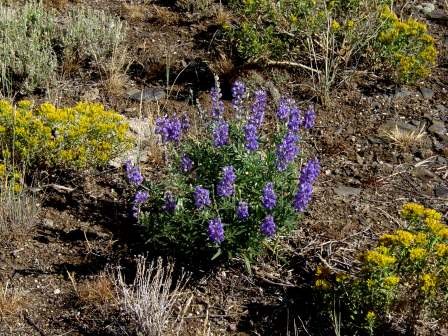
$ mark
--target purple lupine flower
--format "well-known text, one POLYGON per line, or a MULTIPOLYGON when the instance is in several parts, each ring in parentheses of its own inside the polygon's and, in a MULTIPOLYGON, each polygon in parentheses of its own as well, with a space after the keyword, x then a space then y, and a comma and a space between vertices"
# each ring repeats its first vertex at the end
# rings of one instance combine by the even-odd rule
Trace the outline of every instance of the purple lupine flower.
POLYGON ((190 127, 190 120, 188 116, 189 115, 183 114, 180 119, 181 125, 181 130, 184 131, 188 130, 190 127))
POLYGON ((224 112, 224 104, 222 100, 221 101, 222 95, 219 86, 215 86, 210 90, 210 94, 212 101, 212 116, 217 119, 221 117, 223 117, 222 116, 224 112))
POLYGON ((165 116, 160 118, 157 118, 156 122, 155 133, 160 135, 162 138, 162 142, 166 143, 167 142, 179 142, 182 132, 182 124, 180 119, 176 117, 172 118, 169 118, 165 116))
POLYGON ((302 167, 300 176, 299 181, 300 185, 307 183, 312 184, 316 179, 320 172, 320 164, 318 159, 316 158, 315 158, 310 160, 302 167))
POLYGON ((305 210, 309 203, 311 199, 313 190, 312 184, 308 183, 307 183, 299 185, 299 190, 298 190, 294 198, 294 207, 297 211, 302 212, 305 210))
POLYGON ((249 207, 247 202, 241 201, 238 204, 236 211, 237 218, 241 220, 243 220, 249 217, 249 207))
POLYGON ((277 147, 276 154, 276 163, 278 171, 284 171, 290 163, 294 161, 296 157, 299 152, 299 148, 297 143, 300 137, 292 132, 288 132, 282 141, 277 147))
POLYGON ((125 166, 126 171, 128 180, 133 184, 137 186, 138 186, 142 183, 144 178, 143 177, 138 166, 134 166, 130 160, 126 161, 125 166))
POLYGON ((233 166, 225 166, 223 169, 223 176, 217 187, 217 194, 221 197, 226 197, 231 196, 234 192, 234 183, 236 179, 236 175, 233 166))
POLYGON ((269 215, 265 217, 265 218, 262 222, 260 227, 261 231, 265 236, 270 237, 274 236, 274 235, 276 231, 276 225, 274 221, 274 218, 270 215, 269 215))
POLYGON ((257 128, 254 124, 249 123, 244 126, 245 140, 245 148, 250 151, 255 151, 257 150, 259 146, 257 132, 257 128))
POLYGON ((219 120, 215 125, 213 132, 213 136, 214 146, 216 147, 220 147, 224 146, 228 144, 229 136, 229 127, 228 123, 222 120, 219 120))
POLYGON ((186 154, 183 154, 181 158, 180 164, 182 172, 186 173, 190 171, 191 171, 192 168, 194 163, 193 162, 190 157, 186 154))
POLYGON ((295 196, 294 201, 294 207, 296 210, 301 212, 305 210, 311 199, 313 190, 313 184, 319 174, 320 170, 320 166, 319 162, 317 158, 309 160, 302 168, 300 174, 298 190, 295 196))
POLYGON ((208 234, 211 241, 219 244, 224 241, 224 228, 220 218, 215 218, 208 221, 208 234))
POLYGON ((233 85, 231 90, 233 99, 232 100, 232 105, 237 114, 238 115, 241 110, 242 106, 242 102, 245 94, 246 88, 244 83, 240 81, 235 81, 233 85))
POLYGON ((164 196, 164 202, 163 209, 168 212, 173 214, 176 209, 177 202, 174 196, 171 192, 166 192, 164 196))
POLYGON ((292 132, 298 132, 301 126, 302 126, 303 120, 300 109, 295 106, 293 106, 290 110, 290 112, 288 124, 288 130, 292 132))
POLYGON ((137 191, 137 192, 134 197, 132 210, 134 218, 138 218, 138 217, 140 213, 140 209, 141 205, 147 201, 149 197, 149 194, 145 191, 137 191))
POLYGON ((197 209, 201 209, 207 206, 211 205, 210 192, 206 189, 201 186, 196 186, 194 193, 194 196, 195 206, 197 209))
POLYGON ((283 121, 288 119, 290 112, 291 109, 290 104, 290 100, 285 98, 281 98, 279 102, 278 110, 277 111, 277 115, 278 119, 283 121))
POLYGON ((275 207, 277 199, 272 182, 268 182, 265 186, 263 190, 262 202, 264 207, 269 210, 271 210, 275 207))
POLYGON ((252 106, 252 114, 250 118, 250 122, 258 128, 262 125, 264 118, 265 111, 267 102, 267 96, 266 91, 261 90, 257 90, 255 94, 254 102, 252 106))
POLYGON ((314 107, 312 106, 311 105, 305 113, 304 118, 304 128, 309 129, 314 127, 315 123, 316 116, 314 107))

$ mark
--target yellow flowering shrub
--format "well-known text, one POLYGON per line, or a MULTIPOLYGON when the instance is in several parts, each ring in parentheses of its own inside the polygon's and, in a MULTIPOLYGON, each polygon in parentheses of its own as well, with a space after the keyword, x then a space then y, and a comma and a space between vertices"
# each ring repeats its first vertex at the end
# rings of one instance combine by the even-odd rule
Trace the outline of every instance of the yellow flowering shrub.
POLYGON ((377 39, 377 48, 380 54, 382 61, 388 64, 393 71, 396 80, 400 82, 414 82, 419 79, 426 77, 431 73, 431 69, 436 65, 437 53, 434 38, 427 32, 427 25, 412 18, 405 20, 400 20, 389 6, 384 6, 380 16, 383 24, 377 39))
POLYGON ((128 135, 128 125, 125 121, 124 117, 113 111, 105 110, 103 105, 95 103, 79 103, 72 107, 64 108, 58 108, 48 102, 36 107, 29 101, 23 101, 14 106, 6 100, 0 100, 0 142, 1 148, 0 157, 1 171, 6 171, 5 162, 14 162, 16 166, 46 165, 50 167, 73 168, 81 169, 91 167, 103 166, 111 159, 130 147, 132 143, 131 139, 128 135))
POLYGON ((316 274, 315 287, 320 291, 324 290, 324 298, 333 298, 339 296, 344 305, 343 310, 352 320, 348 327, 363 324, 370 334, 374 335, 374 326, 386 323, 388 317, 396 315, 406 323, 412 326, 418 320, 433 319, 442 323, 447 323, 448 309, 448 226, 442 221, 443 217, 441 213, 415 203, 408 203, 403 206, 401 213, 402 217, 410 223, 407 229, 399 229, 392 233, 385 234, 379 238, 379 245, 365 252, 360 261, 362 266, 359 272, 352 276, 324 272, 319 268, 316 274))

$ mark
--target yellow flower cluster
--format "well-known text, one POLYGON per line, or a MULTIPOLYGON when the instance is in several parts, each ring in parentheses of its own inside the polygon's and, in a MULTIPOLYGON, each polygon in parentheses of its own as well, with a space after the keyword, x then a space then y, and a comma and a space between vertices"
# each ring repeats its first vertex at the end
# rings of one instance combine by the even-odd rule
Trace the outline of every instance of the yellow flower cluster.
POLYGON ((432 36, 428 34, 426 25, 411 18, 403 21, 399 19, 389 6, 385 6, 382 11, 380 17, 383 23, 384 29, 379 33, 378 38, 379 45, 385 61, 394 65, 399 80, 406 82, 411 82, 429 75, 432 67, 436 64, 437 52, 435 46, 435 42, 432 36))
POLYGON ((112 158, 124 150, 130 148, 132 142, 128 135, 128 126, 123 116, 113 111, 105 110, 103 105, 95 103, 79 103, 73 107, 65 108, 58 108, 49 103, 45 103, 36 108, 28 101, 19 102, 16 107, 6 100, 0 100, 0 141, 3 151, 0 155, 0 159, 4 160, 10 153, 14 153, 14 159, 16 163, 25 164, 39 164, 75 168, 84 168, 104 165, 112 158))
POLYGON ((392 265, 396 262, 396 258, 392 256, 389 254, 390 252, 388 248, 384 246, 380 246, 372 250, 367 251, 365 258, 367 262, 378 266, 382 268, 384 268, 388 267, 392 265))
POLYGON ((429 293, 433 291, 436 287, 437 283, 437 278, 432 274, 426 273, 421 276, 422 285, 421 288, 423 292, 429 293))

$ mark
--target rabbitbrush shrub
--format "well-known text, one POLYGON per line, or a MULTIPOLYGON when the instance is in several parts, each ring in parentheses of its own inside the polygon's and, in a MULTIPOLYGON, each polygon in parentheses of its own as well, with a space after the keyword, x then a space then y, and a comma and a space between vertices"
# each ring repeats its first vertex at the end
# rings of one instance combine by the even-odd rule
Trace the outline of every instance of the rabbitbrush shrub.
POLYGON ((216 256, 222 253, 226 256, 243 255, 248 260, 260 251, 265 243, 279 234, 287 233, 296 227, 300 216, 311 199, 312 185, 319 172, 319 163, 315 158, 304 163, 299 146, 300 133, 314 126, 315 113, 312 107, 303 113, 291 99, 280 99, 276 117, 267 114, 268 100, 266 92, 262 90, 256 91, 252 98, 250 110, 246 106, 246 90, 243 83, 237 81, 233 88, 233 110, 227 119, 224 115, 224 107, 218 86, 212 90, 212 110, 205 129, 198 129, 193 137, 188 131, 190 126, 188 120, 179 116, 163 117, 157 120, 156 129, 166 150, 167 176, 160 181, 150 180, 145 182, 137 167, 128 162, 127 169, 129 180, 139 188, 134 199, 134 213, 146 228, 149 242, 159 247, 172 247, 178 254, 193 255, 212 253, 216 256))
POLYGON ((131 141, 128 135, 128 125, 125 121, 124 117, 113 111, 105 110, 103 105, 96 103, 79 103, 73 107, 63 108, 58 108, 48 102, 34 108, 30 101, 21 101, 15 107, 7 100, 0 100, 0 164, 4 165, 8 162, 13 162, 16 167, 40 165, 55 167, 80 169, 105 165, 111 159, 130 147, 131 141))
POLYGON ((346 274, 333 274, 324 268, 319 266, 317 273, 316 287, 320 289, 330 310, 333 311, 335 305, 340 308, 343 321, 347 327, 367 330, 370 334, 375 335, 393 320, 402 321, 408 332, 413 332, 419 321, 430 321, 441 326, 448 322, 448 226, 442 223, 442 214, 414 203, 409 203, 403 206, 402 217, 408 221, 409 225, 406 229, 400 229, 390 234, 386 234, 381 237, 378 246, 366 252, 361 261, 362 268, 360 272, 353 277, 346 274))
POLYGON ((312 73, 319 77, 319 82, 326 90, 349 68, 353 69, 360 64, 366 66, 376 64, 378 69, 390 74, 391 69, 397 82, 411 82, 428 75, 435 63, 436 53, 434 41, 427 31, 426 25, 413 19, 400 20, 391 8, 393 1, 387 0, 351 0, 347 1, 307 0, 282 0, 278 1, 264 0, 235 0, 230 2, 239 17, 239 25, 224 27, 235 44, 237 50, 242 58, 249 61, 285 62, 294 65, 304 65, 303 69, 313 69, 312 73), (384 69, 383 64, 388 65, 384 69))

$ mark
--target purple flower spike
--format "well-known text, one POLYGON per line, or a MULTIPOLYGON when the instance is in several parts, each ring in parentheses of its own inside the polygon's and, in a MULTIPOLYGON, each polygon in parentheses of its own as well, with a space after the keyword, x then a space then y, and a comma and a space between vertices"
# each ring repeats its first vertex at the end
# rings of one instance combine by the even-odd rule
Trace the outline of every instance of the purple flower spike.
POLYGON ((249 207, 247 202, 241 201, 240 201, 236 210, 236 214, 238 219, 243 220, 248 218, 249 216, 249 207))
POLYGON ((224 112, 224 104, 221 99, 222 95, 219 86, 218 86, 211 88, 210 93, 212 101, 212 116, 217 119, 221 117, 223 117, 222 116, 224 112))
POLYGON ((243 82, 239 81, 235 81, 233 85, 231 91, 232 89, 232 97, 233 97, 232 101, 232 105, 234 109, 237 113, 238 116, 241 111, 243 98, 245 94, 246 88, 243 82))
POLYGON ((133 184, 137 186, 139 186, 143 181, 143 177, 140 171, 138 166, 134 166, 130 160, 126 161, 125 166, 126 171, 128 180, 133 184))
POLYGON ((290 112, 290 100, 289 100, 285 98, 281 98, 279 102, 279 106, 277 112, 277 116, 279 120, 283 121, 288 119, 290 112))
POLYGON ((288 126, 288 130, 292 132, 297 132, 299 131, 301 126, 302 126, 303 120, 300 109, 299 109, 295 106, 291 108, 289 117, 288 126))
POLYGON ((306 112, 305 111, 304 120, 304 126, 306 129, 310 129, 314 127, 315 123, 316 116, 315 111, 313 106, 310 106, 306 112))
POLYGON ((259 147, 257 132, 257 127, 250 123, 244 126, 245 140, 245 148, 251 152, 256 151, 259 147))
POLYGON ((186 173, 190 171, 193 167, 193 162, 189 156, 185 154, 183 154, 181 158, 180 164, 182 172, 186 173))
POLYGON ((277 147, 276 155, 277 163, 277 168, 279 171, 283 171, 287 168, 290 163, 294 161, 299 152, 299 147, 296 145, 299 139, 298 135, 291 132, 288 132, 281 143, 277 147))
POLYGON ((182 124, 180 119, 176 117, 174 118, 169 118, 166 116, 159 118, 157 118, 156 122, 155 133, 161 135, 163 143, 172 142, 177 142, 180 140, 182 133, 182 124))
POLYGON ((226 197, 231 196, 234 192, 234 183, 236 179, 236 175, 233 167, 231 166, 227 166, 223 168, 223 177, 219 183, 218 182, 217 191, 218 196, 222 197, 226 197))
POLYGON ((174 213, 176 209, 176 204, 177 204, 176 200, 174 196, 171 192, 166 192, 164 198, 164 204, 163 209, 168 212, 170 213, 174 213))
POLYGON ((222 147, 228 144, 229 136, 229 126, 227 122, 221 120, 221 121, 217 122, 213 131, 213 136, 214 146, 217 147, 222 147))
POLYGON ((316 158, 310 160, 302 167, 300 176, 299 180, 300 184, 304 184, 307 183, 312 184, 316 179, 320 172, 320 164, 318 159, 316 158))
POLYGON ((220 219, 221 218, 215 218, 208 221, 208 233, 209 237, 212 242, 220 244, 224 241, 224 230, 223 225, 220 219))
POLYGON ((258 128, 262 125, 264 118, 265 111, 267 102, 267 96, 266 92, 262 90, 259 90, 255 92, 255 96, 254 101, 252 108, 252 114, 250 120, 250 122, 258 128))
POLYGON ((194 194, 195 207, 198 209, 202 209, 207 206, 211 205, 210 192, 206 189, 201 186, 197 186, 195 189, 194 194))
POLYGON ((261 231, 265 236, 270 237, 274 236, 276 231, 276 225, 274 221, 274 218, 270 215, 269 215, 265 217, 265 218, 262 222, 260 227, 261 231))
POLYGON ((310 201, 312 196, 313 188, 311 184, 303 184, 299 186, 299 189, 295 196, 294 201, 294 207, 297 211, 302 212, 305 210, 308 205, 310 201))
POLYGON ((185 114, 180 117, 181 127, 182 131, 185 131, 189 129, 190 127, 190 120, 188 116, 188 115, 185 114))
POLYGON ((262 202, 264 207, 269 210, 271 210, 275 207, 277 199, 272 182, 268 182, 265 186, 263 190, 262 202))
POLYGON ((141 204, 145 203, 148 199, 149 196, 147 192, 145 191, 137 191, 137 192, 134 199, 134 204, 141 204))

